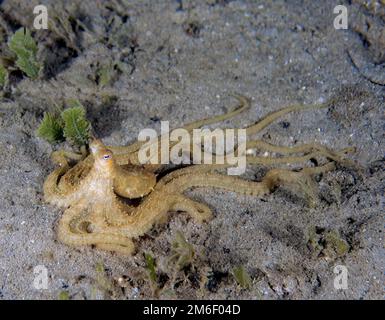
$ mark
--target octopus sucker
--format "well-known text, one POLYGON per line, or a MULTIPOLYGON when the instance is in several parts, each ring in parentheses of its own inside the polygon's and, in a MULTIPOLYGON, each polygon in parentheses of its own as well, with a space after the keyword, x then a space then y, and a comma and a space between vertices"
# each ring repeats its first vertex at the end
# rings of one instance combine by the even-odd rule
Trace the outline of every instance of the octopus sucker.
MULTIPOLYGON (((347 159, 347 155, 355 150, 351 147, 336 151, 316 143, 291 146, 277 146, 258 139, 246 141, 247 150, 268 151, 272 155, 263 157, 248 153, 245 154, 247 164, 271 167, 260 181, 247 180, 237 176, 229 176, 223 173, 223 169, 230 167, 230 163, 220 164, 197 164, 172 171, 161 177, 157 175, 166 165, 141 165, 136 157, 142 144, 138 142, 128 146, 120 147, 105 146, 100 140, 94 139, 89 146, 89 154, 76 154, 57 151, 51 156, 58 166, 46 179, 44 186, 44 197, 47 202, 63 208, 64 212, 59 222, 58 237, 61 242, 71 246, 93 246, 97 249, 111 251, 129 255, 135 252, 134 240, 146 233, 156 224, 166 221, 170 212, 184 212, 190 216, 198 223, 202 223, 213 218, 212 210, 205 204, 191 199, 184 194, 188 190, 194 188, 218 188, 237 193, 257 197, 265 197, 281 186, 286 186, 306 199, 309 206, 316 206, 318 199, 318 188, 314 176, 335 170, 337 164, 344 166, 356 166, 351 160, 347 159), (139 204, 135 206, 130 203, 129 199, 139 199, 139 204), (290 168, 292 164, 302 165, 295 170, 290 168), (310 165, 311 159, 317 159, 317 165, 310 165)), ((271 113, 258 122, 246 128, 247 135, 256 135, 274 121, 291 112, 324 108, 330 104, 326 103, 309 107, 300 105, 291 106, 271 113)), ((239 105, 225 114, 193 122, 183 127, 188 131, 231 118, 250 108, 250 99, 240 96, 235 96, 239 101, 239 105)), ((156 140, 162 139, 161 135, 156 140)))

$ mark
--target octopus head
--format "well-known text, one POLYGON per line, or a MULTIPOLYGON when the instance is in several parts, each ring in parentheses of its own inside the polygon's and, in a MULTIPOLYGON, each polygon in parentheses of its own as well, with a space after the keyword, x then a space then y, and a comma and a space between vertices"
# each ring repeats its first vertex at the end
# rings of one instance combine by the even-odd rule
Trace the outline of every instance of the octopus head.
POLYGON ((100 169, 104 171, 109 171, 113 170, 114 166, 114 163, 113 154, 110 150, 106 149, 102 149, 97 151, 94 155, 95 159, 95 165, 96 165, 98 169, 100 169))
POLYGON ((109 174, 111 174, 114 169, 114 163, 113 154, 110 150, 105 147, 103 143, 99 140, 95 140, 90 144, 90 148, 92 155, 93 153, 94 161, 94 166, 97 170, 97 171, 101 173, 103 172, 109 174))

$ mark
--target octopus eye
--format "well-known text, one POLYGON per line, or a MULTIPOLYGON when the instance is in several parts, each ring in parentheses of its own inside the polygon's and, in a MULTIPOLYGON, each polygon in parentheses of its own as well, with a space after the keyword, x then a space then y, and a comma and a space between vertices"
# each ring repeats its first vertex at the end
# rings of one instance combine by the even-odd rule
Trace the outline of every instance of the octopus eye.
POLYGON ((109 155, 104 155, 103 158, 105 160, 107 160, 111 158, 111 156, 109 155))

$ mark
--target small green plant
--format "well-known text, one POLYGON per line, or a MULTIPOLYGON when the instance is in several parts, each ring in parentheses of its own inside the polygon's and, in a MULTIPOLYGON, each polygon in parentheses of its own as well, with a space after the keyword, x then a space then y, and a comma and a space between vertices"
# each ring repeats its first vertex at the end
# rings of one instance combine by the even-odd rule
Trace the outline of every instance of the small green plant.
POLYGON ((156 284, 157 282, 157 277, 155 264, 155 260, 150 254, 146 253, 145 255, 146 267, 149 279, 150 279, 153 284, 156 284))
POLYGON ((65 138, 74 144, 79 146, 87 144, 89 139, 90 127, 90 123, 87 121, 85 109, 78 100, 72 100, 68 102, 71 107, 65 110, 61 113, 61 117, 64 123, 63 133, 65 138))
POLYGON ((114 286, 111 280, 107 277, 104 264, 100 262, 99 264, 98 262, 95 268, 96 274, 96 279, 95 277, 96 283, 104 292, 111 292, 114 290, 114 286))
MULTIPOLYGON (((186 280, 186 270, 188 273, 187 267, 191 266, 195 257, 195 251, 193 246, 186 240, 184 236, 180 231, 176 231, 176 234, 173 242, 172 243, 171 255, 168 260, 167 264, 170 277, 169 276, 168 287, 164 286, 161 291, 163 297, 172 298, 176 297, 175 285, 179 276, 186 280)), ((190 268, 193 269, 193 267, 190 268)))
POLYGON ((69 300, 70 298, 69 293, 66 291, 62 291, 59 293, 58 300, 69 300))
POLYGON ((315 256, 321 256, 329 260, 333 260, 343 256, 349 252, 350 248, 349 244, 343 239, 337 230, 329 230, 321 229, 317 231, 316 227, 312 227, 309 231, 308 245, 311 250, 315 256))
POLYGON ((8 81, 8 73, 5 67, 1 64, 0 65, 0 90, 2 90, 6 85, 8 81))
POLYGON ((104 298, 113 299, 122 299, 122 292, 112 277, 108 275, 107 270, 105 266, 102 262, 96 263, 95 269, 96 275, 94 280, 95 284, 91 289, 91 299, 96 299, 99 291, 103 294, 104 298))
POLYGON ((10 39, 8 45, 9 49, 16 55, 16 64, 18 68, 22 71, 29 77, 33 79, 37 78, 41 69, 42 69, 42 65, 38 62, 36 56, 38 49, 37 45, 31 35, 30 31, 25 28, 21 28, 15 32, 15 33, 10 39))
POLYGON ((150 287, 152 291, 153 296, 158 297, 161 289, 159 287, 158 282, 158 278, 156 268, 156 263, 154 257, 150 254, 145 252, 144 256, 146 265, 146 270, 148 278, 150 281, 150 287))
POLYGON ((97 69, 96 73, 98 81, 99 86, 103 88, 103 87, 107 86, 112 80, 114 75, 113 65, 112 67, 111 63, 107 63, 107 64, 101 66, 97 69))
POLYGON ((244 289, 248 289, 251 287, 252 281, 251 277, 250 276, 247 272, 245 268, 242 266, 238 266, 232 270, 232 273, 235 279, 240 286, 244 289))
POLYGON ((86 113, 85 109, 78 100, 72 100, 68 101, 69 108, 60 112, 53 113, 49 112, 45 112, 41 123, 36 132, 38 136, 53 144, 64 140, 65 139, 74 145, 81 146, 87 145, 90 135, 91 126, 89 122, 86 118, 86 113))
POLYGON ((324 238, 326 243, 326 250, 327 255, 332 255, 329 251, 334 252, 335 257, 340 257, 344 256, 348 252, 350 248, 348 243, 343 239, 341 237, 337 230, 331 230, 330 231, 326 233, 324 238))
POLYGON ((63 124, 60 117, 58 117, 49 112, 45 112, 44 115, 43 119, 38 129, 37 130, 37 135, 45 139, 49 142, 53 144, 64 139, 63 130, 63 124))
POLYGON ((184 268, 188 266, 192 263, 194 259, 195 253, 194 247, 189 243, 188 242, 180 231, 177 231, 176 234, 175 239, 172 245, 172 250, 173 254, 170 258, 170 262, 175 262, 175 264, 178 270, 182 270, 184 268))

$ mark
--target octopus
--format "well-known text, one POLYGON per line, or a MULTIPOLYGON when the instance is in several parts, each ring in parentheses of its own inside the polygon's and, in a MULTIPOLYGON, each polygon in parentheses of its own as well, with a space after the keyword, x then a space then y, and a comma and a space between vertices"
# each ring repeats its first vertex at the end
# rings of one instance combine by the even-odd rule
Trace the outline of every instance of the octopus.
MULTIPOLYGON (((346 148, 338 151, 334 151, 320 144, 305 144, 288 147, 271 144, 260 139, 246 141, 247 151, 246 156, 247 164, 267 166, 283 165, 287 168, 271 168, 260 181, 247 180, 237 176, 229 176, 221 172, 231 164, 195 164, 164 173, 164 165, 147 164, 143 165, 138 162, 138 152, 144 142, 136 142, 127 146, 105 146, 102 141, 94 138, 89 145, 89 151, 82 154, 73 153, 62 150, 53 152, 52 159, 58 166, 44 181, 44 200, 65 210, 59 221, 57 232, 60 241, 70 246, 92 246, 102 250, 112 251, 128 256, 135 252, 135 240, 149 231, 154 225, 166 222, 170 212, 185 212, 200 224, 213 218, 212 210, 205 204, 194 200, 184 195, 188 189, 200 187, 219 188, 250 196, 261 197, 268 195, 280 186, 288 186, 306 199, 312 207, 318 202, 317 187, 314 177, 335 169, 337 164, 350 167, 355 164, 345 156, 354 151, 354 148, 346 148), (305 163, 317 158, 317 165, 309 166, 302 165, 301 170, 288 168, 288 164, 305 163), (258 156, 249 150, 264 150, 280 156, 258 156)), ((256 123, 246 128, 247 137, 257 134, 276 120, 291 112, 323 108, 331 104, 326 103, 311 106, 293 105, 269 114, 256 123)), ((182 128, 189 131, 207 125, 226 120, 239 114, 250 107, 250 100, 242 96, 235 96, 240 104, 228 113, 190 123, 182 128)), ((159 135, 156 140, 163 138, 159 135)))

